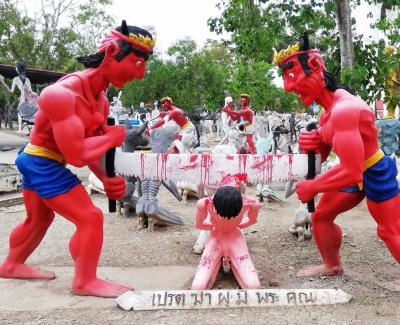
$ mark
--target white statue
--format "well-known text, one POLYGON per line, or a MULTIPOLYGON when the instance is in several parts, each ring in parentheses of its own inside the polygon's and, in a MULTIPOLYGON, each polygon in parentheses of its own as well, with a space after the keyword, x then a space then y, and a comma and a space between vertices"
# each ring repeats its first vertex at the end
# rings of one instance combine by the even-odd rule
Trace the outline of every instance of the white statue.
MULTIPOLYGON (((224 112, 222 112, 221 115, 221 120, 223 135, 223 136, 225 139, 228 135, 229 130, 233 123, 232 119, 224 112)), ((232 97, 228 96, 226 97, 225 98, 225 106, 223 107, 228 107, 233 110, 234 110, 234 105, 232 97)))
POLYGON ((0 75, 0 81, 4 86, 9 93, 14 93, 16 86, 20 91, 20 97, 18 107, 18 132, 22 133, 23 125, 23 117, 21 114, 21 109, 24 103, 30 103, 32 107, 31 111, 36 107, 35 111, 30 113, 33 122, 33 116, 37 109, 37 101, 38 97, 36 93, 32 91, 30 80, 26 77, 25 70, 26 68, 24 63, 20 61, 16 61, 16 70, 19 75, 13 78, 11 89, 4 81, 4 76, 0 75))

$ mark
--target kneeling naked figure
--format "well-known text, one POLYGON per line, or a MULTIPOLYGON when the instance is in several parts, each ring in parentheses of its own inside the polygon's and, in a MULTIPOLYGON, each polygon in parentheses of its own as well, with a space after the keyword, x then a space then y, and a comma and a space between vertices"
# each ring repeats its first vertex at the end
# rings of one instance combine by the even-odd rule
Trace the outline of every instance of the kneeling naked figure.
POLYGON ((224 271, 231 268, 241 288, 246 289, 253 289, 260 288, 260 284, 257 272, 250 257, 248 249, 241 229, 256 223, 259 210, 262 205, 257 200, 242 194, 236 186, 223 186, 217 190, 214 196, 210 198, 203 198, 197 202, 196 228, 203 230, 210 230, 211 232, 203 253, 194 279, 191 288, 193 290, 200 290, 211 289, 214 283, 222 262, 224 271), (247 213, 247 218, 243 220, 244 213, 247 213))

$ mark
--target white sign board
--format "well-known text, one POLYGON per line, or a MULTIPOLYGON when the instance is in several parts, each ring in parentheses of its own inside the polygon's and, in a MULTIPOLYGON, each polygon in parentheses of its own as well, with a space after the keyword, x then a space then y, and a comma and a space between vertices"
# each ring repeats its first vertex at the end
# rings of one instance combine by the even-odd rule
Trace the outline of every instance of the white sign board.
POLYGON ((162 291, 128 291, 116 299, 118 306, 125 310, 149 310, 172 309, 200 309, 223 308, 265 307, 286 306, 306 306, 345 303, 350 301, 352 296, 339 289, 250 289, 248 290, 206 290, 202 291, 190 290, 184 290, 176 291, 172 290, 162 291))

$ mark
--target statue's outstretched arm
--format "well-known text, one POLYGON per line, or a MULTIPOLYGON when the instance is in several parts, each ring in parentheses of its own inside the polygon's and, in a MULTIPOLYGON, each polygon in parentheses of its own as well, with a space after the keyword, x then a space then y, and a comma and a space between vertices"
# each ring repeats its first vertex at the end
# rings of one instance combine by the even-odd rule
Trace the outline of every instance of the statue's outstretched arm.
POLYGON ((196 223, 195 225, 197 229, 204 230, 212 230, 213 227, 212 224, 206 222, 207 217, 208 215, 207 206, 208 198, 203 198, 198 201, 196 205, 196 223))

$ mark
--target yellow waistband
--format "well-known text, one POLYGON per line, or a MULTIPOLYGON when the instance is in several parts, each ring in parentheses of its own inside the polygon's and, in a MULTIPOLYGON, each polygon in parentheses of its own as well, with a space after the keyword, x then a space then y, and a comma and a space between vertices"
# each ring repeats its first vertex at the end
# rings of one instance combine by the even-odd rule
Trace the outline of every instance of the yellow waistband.
MULTIPOLYGON (((377 163, 384 157, 384 153, 380 148, 376 153, 371 156, 366 160, 364 162, 364 171, 365 171, 376 164, 377 163)), ((359 182, 358 185, 359 189, 362 190, 363 188, 363 182, 359 182)))
POLYGON ((28 143, 24 150, 24 152, 31 155, 50 159, 58 162, 62 164, 66 165, 66 161, 62 155, 56 152, 46 148, 38 146, 33 145, 29 143, 28 143))
POLYGON ((188 122, 179 128, 183 129, 186 128, 191 125, 191 122, 190 121, 186 121, 188 122))
POLYGON ((384 156, 384 153, 380 148, 376 153, 369 157, 364 163, 364 171, 371 167, 381 160, 384 156))

